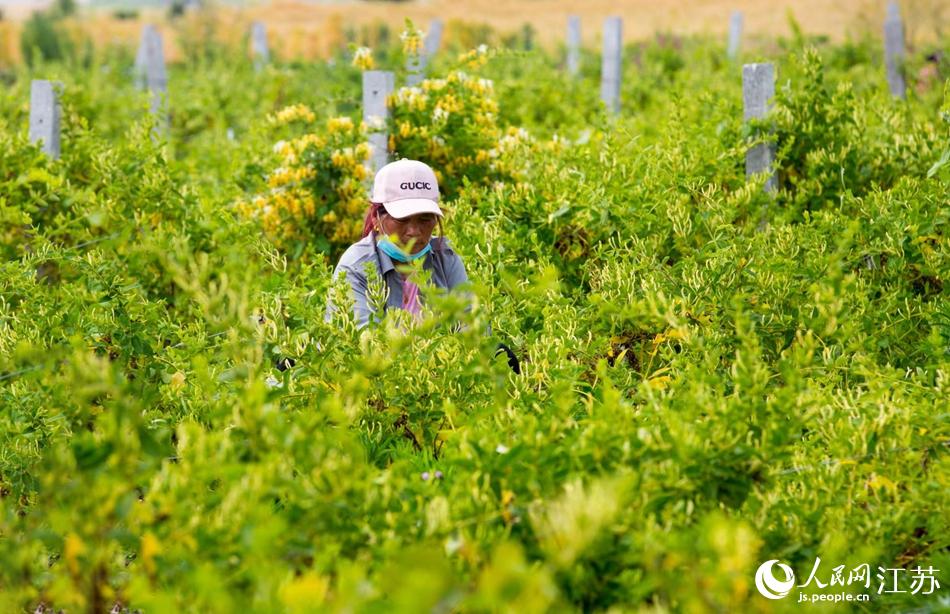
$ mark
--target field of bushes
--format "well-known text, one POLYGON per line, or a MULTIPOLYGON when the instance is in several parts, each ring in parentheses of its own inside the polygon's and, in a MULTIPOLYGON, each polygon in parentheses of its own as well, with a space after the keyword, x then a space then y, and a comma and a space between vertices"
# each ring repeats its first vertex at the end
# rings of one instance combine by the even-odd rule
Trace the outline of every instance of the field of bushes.
MULTIPOLYGON (((195 38, 170 68, 167 129, 148 116, 148 96, 133 85, 134 48, 82 49, 4 69, 0 80, 0 611, 180 612, 785 611, 804 607, 875 611, 944 611, 950 604, 950 93, 946 63, 928 84, 914 81, 922 60, 908 57, 908 100, 888 95, 878 39, 832 43, 803 34, 795 23, 768 51, 745 48, 742 61, 774 61, 779 81, 768 121, 742 123, 741 63, 727 60, 722 41, 666 36, 626 44, 619 116, 607 115, 599 99, 599 54, 585 49, 579 77, 566 76, 561 55, 474 30, 464 44, 448 39, 419 88, 396 90, 389 125, 391 156, 423 159, 439 170, 449 238, 472 279, 469 296, 425 293, 426 319, 413 326, 398 312, 362 330, 345 311, 325 323, 326 298, 347 299, 330 275, 342 250, 357 237, 366 195, 366 126, 361 123, 361 70, 345 47, 328 63, 278 58, 258 72, 242 47, 195 38), (789 563, 803 583, 818 556, 823 583, 835 566, 940 570, 937 591, 878 594, 878 583, 826 588, 872 595, 869 602, 799 606, 798 595, 822 591, 813 584, 775 602, 754 587, 756 568, 771 558, 789 563), (50 160, 27 140, 30 79, 62 81, 62 158, 50 160), (745 151, 763 139, 775 142, 779 191, 764 192, 764 177, 745 178, 745 151), (500 342, 520 357, 519 376, 494 352, 500 342)), ((359 63, 397 71, 397 86, 405 82, 405 51, 396 32, 359 63)))

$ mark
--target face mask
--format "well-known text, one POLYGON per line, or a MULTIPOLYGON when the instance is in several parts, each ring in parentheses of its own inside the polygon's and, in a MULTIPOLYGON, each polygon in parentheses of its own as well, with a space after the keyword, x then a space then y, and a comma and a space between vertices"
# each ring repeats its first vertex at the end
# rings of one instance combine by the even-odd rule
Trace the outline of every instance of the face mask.
POLYGON ((408 254, 397 246, 387 237, 383 236, 377 240, 378 247, 392 259, 401 262, 406 263, 411 262, 423 257, 430 252, 432 245, 428 244, 421 250, 414 254, 408 254))

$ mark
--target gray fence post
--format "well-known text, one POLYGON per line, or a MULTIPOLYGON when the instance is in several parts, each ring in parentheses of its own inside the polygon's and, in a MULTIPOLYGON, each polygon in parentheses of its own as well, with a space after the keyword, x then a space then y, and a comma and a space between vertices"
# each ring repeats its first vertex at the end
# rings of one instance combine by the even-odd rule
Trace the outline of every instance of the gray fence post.
POLYGON ((146 60, 148 53, 148 46, 147 41, 154 27, 147 23, 143 28, 134 64, 134 75, 136 86, 140 89, 145 89, 147 85, 146 80, 146 60))
MULTIPOLYGON (((744 121, 765 117, 770 107, 770 100, 774 97, 775 89, 775 74, 774 65, 770 63, 744 64, 742 72, 744 121)), ((773 167, 775 154, 773 144, 767 143, 761 143, 750 149, 746 155, 746 175, 750 176, 764 172, 770 173, 765 185, 765 191, 770 192, 777 190, 777 179, 773 167)))
POLYGON ((727 54, 728 58, 735 59, 738 55, 741 43, 744 17, 742 11, 736 11, 732 13, 730 20, 727 54))
POLYGON ((143 27, 142 38, 135 62, 137 80, 140 88, 150 91, 150 112, 158 118, 159 131, 163 131, 167 124, 167 117, 159 117, 167 95, 167 85, 168 81, 161 35, 153 25, 148 24, 143 27))
POLYGON ((257 21, 251 24, 251 46, 255 69, 260 70, 268 63, 270 58, 269 49, 265 25, 261 22, 257 21))
POLYGON ((604 21, 603 34, 601 92, 601 99, 606 105, 611 114, 619 112, 620 104, 620 95, 622 44, 622 19, 618 17, 609 17, 604 21))
POLYGON ((426 58, 430 58, 436 54, 440 48, 444 25, 441 19, 436 18, 430 21, 429 30, 426 36, 424 44, 424 50, 426 58))
POLYGON ((905 83, 902 71, 902 61, 905 53, 904 44, 904 30, 899 8, 897 2, 891 2, 888 6, 884 27, 885 62, 889 90, 893 97, 905 99, 905 83))
POLYGON ((409 55, 406 59, 406 72, 407 70, 406 84, 410 86, 414 86, 420 83, 424 78, 424 73, 427 62, 424 48, 416 55, 409 55))
POLYGON ((394 89, 395 77, 392 71, 376 71, 363 71, 363 119, 369 130, 369 140, 372 150, 369 168, 372 176, 383 166, 389 162, 388 146, 387 122, 389 113, 387 105, 387 99, 394 89))
POLYGON ((571 14, 568 18, 566 46, 567 47, 566 64, 567 71, 570 76, 575 76, 579 73, 580 63, 581 31, 581 21, 579 16, 571 14))
POLYGON ((430 59, 437 53, 441 45, 441 41, 443 29, 443 23, 441 19, 434 19, 430 21, 429 29, 424 39, 422 49, 417 57, 411 57, 407 58, 407 85, 414 86, 421 82, 425 77, 425 72, 430 59))
POLYGON ((60 155, 60 120, 59 89, 62 84, 44 80, 33 80, 31 84, 29 124, 29 138, 32 143, 39 143, 45 154, 53 159, 58 159, 60 155))

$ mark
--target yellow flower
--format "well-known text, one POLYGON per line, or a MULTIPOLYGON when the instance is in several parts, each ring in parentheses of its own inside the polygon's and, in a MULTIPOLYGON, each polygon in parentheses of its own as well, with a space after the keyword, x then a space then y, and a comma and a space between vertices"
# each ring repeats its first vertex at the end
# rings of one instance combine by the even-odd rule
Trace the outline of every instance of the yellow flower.
POLYGON ((275 169, 268 178, 268 187, 275 188, 288 184, 292 179, 291 170, 284 167, 280 167, 275 169))
POLYGON ((272 117, 272 121, 279 124, 285 124, 297 121, 303 121, 309 123, 313 122, 317 116, 307 107, 301 104, 297 104, 285 108, 279 111, 276 115, 272 117))
POLYGON ((347 147, 339 151, 340 155, 338 159, 339 161, 339 168, 344 169, 350 168, 354 166, 355 160, 354 155, 354 151, 352 147, 347 147))
POLYGON ((345 205, 344 208, 347 213, 351 215, 355 215, 362 211, 364 206, 364 202, 362 198, 356 197, 348 200, 345 205))
POLYGON ((432 114, 432 118, 434 123, 445 122, 449 118, 450 112, 444 107, 442 101, 436 105, 436 106, 432 114))
POLYGON ((447 79, 426 79, 421 84, 422 89, 427 92, 434 91, 438 91, 446 87, 447 83, 447 79))
POLYGON ((156 570, 154 559, 162 551, 161 546, 157 538, 150 532, 146 532, 141 541, 141 548, 140 552, 145 569, 148 574, 154 575, 156 570))
POLYGON ((485 95, 491 93, 493 90, 493 83, 490 79, 480 78, 478 79, 469 79, 464 82, 465 87, 479 94, 485 95))
POLYGON ((460 112, 463 108, 463 103, 453 94, 448 94, 440 100, 437 106, 448 112, 460 112))
POLYGON ((169 385, 172 390, 177 392, 181 390, 185 386, 186 377, 184 373, 180 371, 176 371, 171 378, 169 385))
POLYGON ((285 207, 290 213, 294 217, 299 217, 300 206, 299 201, 295 198, 288 198, 285 203, 285 207))
POLYGON ((280 587, 279 592, 280 599, 290 612, 307 612, 323 604, 329 589, 330 583, 328 579, 312 571, 308 571, 302 575, 287 582, 280 587))
POLYGON ((273 150, 275 154, 286 160, 294 157, 294 149, 292 144, 282 140, 274 145, 273 150))
POLYGON ((407 29, 402 32, 400 36, 402 43, 404 53, 411 56, 419 55, 422 49, 422 40, 424 33, 419 30, 407 25, 407 29))
POLYGON ((891 480, 884 476, 880 476, 872 472, 871 475, 867 481, 866 485, 876 493, 881 490, 891 493, 896 493, 898 486, 891 480))
POLYGON ((321 137, 315 134, 306 134, 293 141, 293 148, 299 153, 301 153, 311 145, 318 149, 325 146, 325 140, 321 137))
POLYGON ((494 114, 498 112, 498 106, 497 101, 491 98, 486 97, 481 99, 480 108, 481 110, 486 112, 489 114, 494 114))
POLYGON ((354 54, 352 65, 362 70, 372 70, 374 67, 374 61, 371 49, 367 47, 359 47, 354 54))
POLYGON ((327 123, 327 128, 329 133, 332 134, 343 132, 351 132, 354 128, 354 123, 350 117, 342 116, 338 117, 330 118, 327 123))
POLYGON ((429 150, 429 155, 433 157, 439 157, 445 155, 446 152, 445 147, 445 142, 443 138, 439 136, 433 136, 428 140, 429 150))
POLYGON ((487 63, 488 55, 488 49, 486 45, 480 45, 479 47, 459 56, 459 62, 464 63, 470 68, 474 69, 483 66, 487 63))
POLYGON ((86 552, 86 547, 81 538, 74 533, 70 533, 65 539, 63 556, 66 562, 70 573, 75 576, 79 574, 79 563, 78 558, 86 552))

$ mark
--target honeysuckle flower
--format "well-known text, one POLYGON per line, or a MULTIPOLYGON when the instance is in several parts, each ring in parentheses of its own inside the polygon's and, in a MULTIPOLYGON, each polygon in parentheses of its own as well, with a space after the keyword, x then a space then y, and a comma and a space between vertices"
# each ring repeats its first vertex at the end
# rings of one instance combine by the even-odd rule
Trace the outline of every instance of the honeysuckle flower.
POLYGON ((437 91, 443 89, 447 84, 447 79, 428 79, 422 82, 421 86, 424 91, 437 91))
POLYGON ((403 51, 408 55, 420 55, 422 48, 422 42, 425 34, 422 30, 408 28, 402 32, 400 36, 403 46, 403 51))
POLYGON ((348 132, 354 128, 353 120, 349 117, 345 116, 330 118, 327 123, 327 129, 330 134, 342 132, 348 132))
POLYGON ((447 539, 445 543, 445 550, 446 554, 450 556, 454 554, 463 547, 465 543, 463 538, 459 536, 454 536, 447 539))
POLYGON ((375 65, 371 49, 367 47, 358 47, 354 53, 352 65, 362 70, 372 70, 375 65))
POLYGON ((169 384, 172 390, 177 391, 181 390, 185 386, 186 377, 184 373, 180 371, 176 371, 173 375, 169 384))
POLYGON ((374 115, 370 115, 365 120, 366 128, 369 130, 381 130, 385 128, 386 124, 385 120, 380 116, 374 115))
POLYGON ((285 124, 297 121, 303 121, 308 123, 313 122, 316 118, 315 114, 307 106, 300 104, 296 104, 284 108, 271 117, 271 121, 278 124, 285 124))

